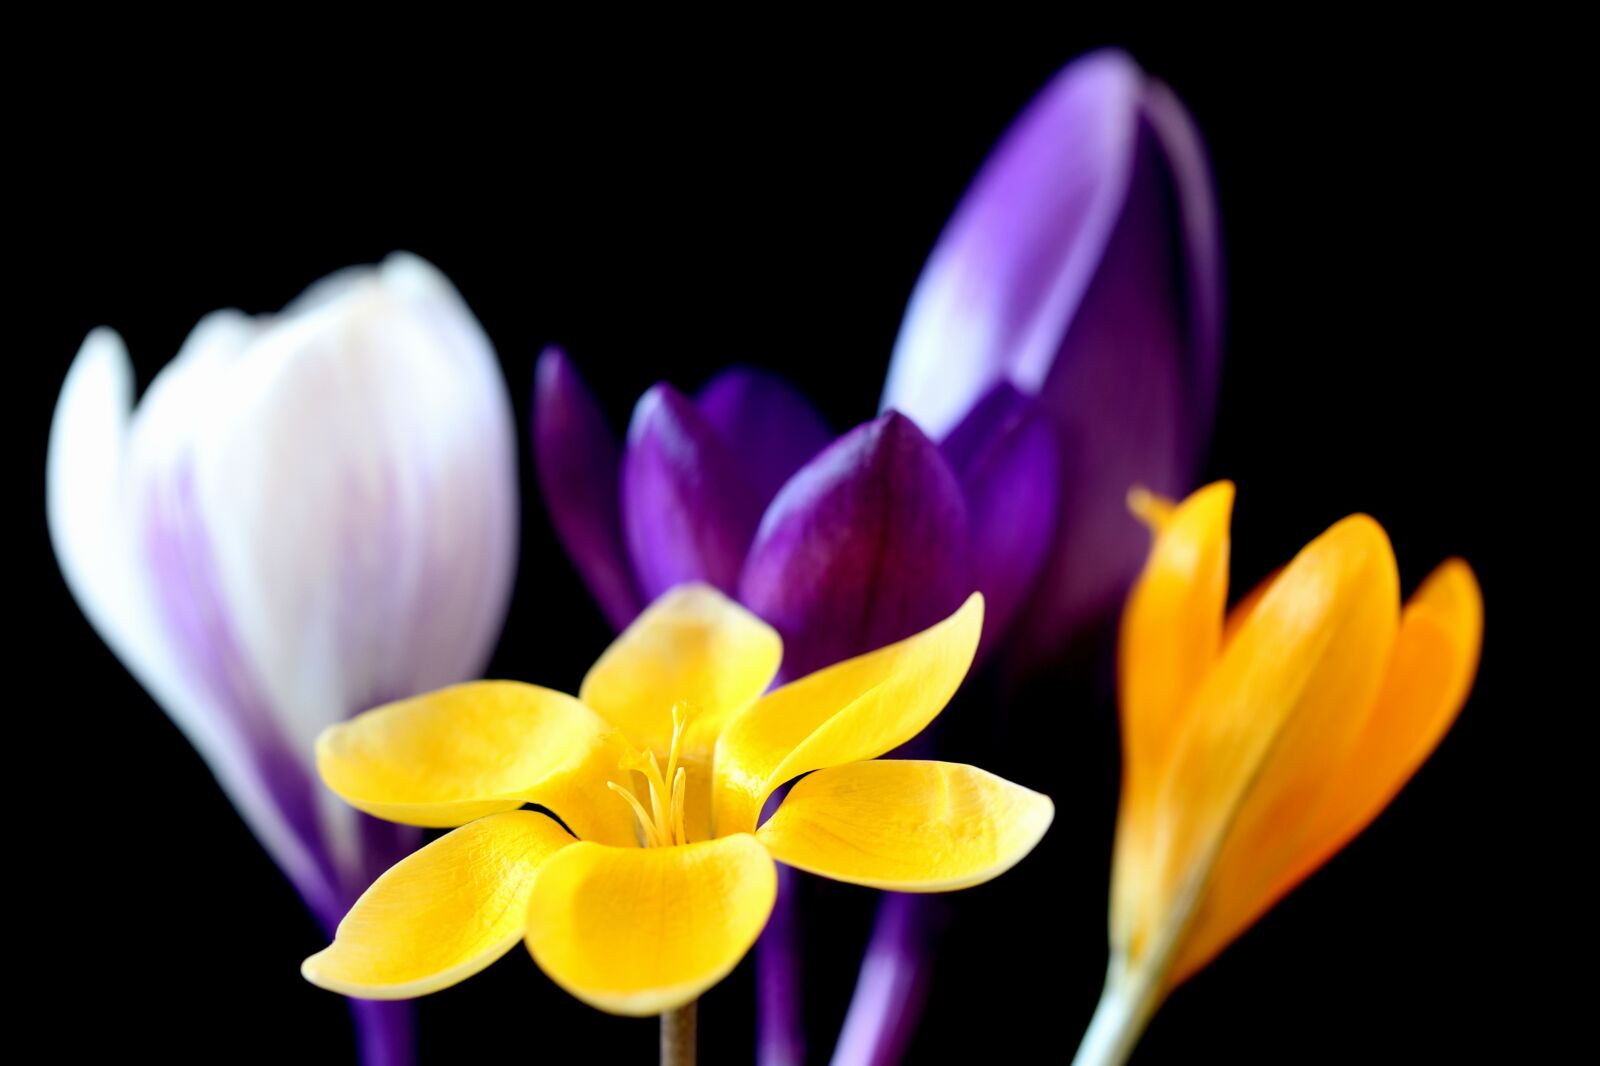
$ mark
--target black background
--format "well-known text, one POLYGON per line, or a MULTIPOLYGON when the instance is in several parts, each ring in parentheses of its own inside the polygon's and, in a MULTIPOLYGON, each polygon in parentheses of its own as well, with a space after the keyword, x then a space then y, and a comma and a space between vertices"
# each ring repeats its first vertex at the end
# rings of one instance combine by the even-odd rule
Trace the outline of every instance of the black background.
MULTIPOLYGON (((1521 309, 1521 176, 1540 153, 1500 47, 1332 45, 1218 49, 1180 37, 1004 32, 885 49, 807 41, 758 49, 584 50, 544 38, 522 55, 449 76, 420 54, 395 55, 359 81, 327 77, 328 60, 219 62, 192 72, 133 64, 60 112, 22 117, 28 189, 18 206, 37 233, 18 307, 29 343, 14 427, 39 465, 56 390, 85 332, 109 323, 126 337, 144 387, 203 313, 225 305, 270 312, 327 271, 408 248, 453 279, 496 344, 524 428, 535 355, 548 341, 567 346, 621 429, 634 397, 661 377, 692 388, 730 360, 776 368, 798 382, 841 430, 873 415, 902 307, 926 255, 971 175, 1011 118, 1064 61, 1096 45, 1120 41, 1188 103, 1210 148, 1225 226, 1229 328, 1220 412, 1206 475, 1236 480, 1235 585, 1246 586, 1340 516, 1365 509, 1389 529, 1407 590, 1447 554, 1470 559, 1486 588, 1487 640, 1477 689, 1456 728, 1390 811, 1161 1010, 1135 1060, 1261 1062, 1438 1059, 1517 1048, 1528 972, 1523 896, 1535 875, 1527 707, 1506 650, 1518 578, 1500 538, 1507 517, 1518 369, 1531 354, 1521 309)), ((27 801, 14 838, 33 894, 17 966, 63 1014, 50 1033, 64 1050, 95 1061, 145 1049, 168 1061, 350 1061, 343 1004, 297 976, 322 937, 180 736, 92 633, 49 561, 37 472, 12 517, 31 551, 20 616, 41 622, 53 678, 10 714, 25 727, 13 756, 27 801)), ((960 896, 913 1061, 1066 1059, 1092 1009, 1104 967, 1104 911, 1116 767, 1114 707, 1106 693, 1037 685, 1016 713, 1013 755, 990 754, 986 766, 1053 794, 1058 818, 1041 849, 1011 875, 960 896)), ((650 1061, 654 1023, 607 1018, 563 995, 517 949, 488 972, 418 1003, 422 1061, 650 1061)), ((610 635, 550 533, 523 451, 523 542, 516 600, 489 673, 572 689, 610 635)), ((816 1061, 827 1060, 875 899, 862 889, 810 891, 809 1027, 816 1061)), ((753 985, 747 963, 701 1004, 704 1061, 746 1061, 753 1041, 753 985)))

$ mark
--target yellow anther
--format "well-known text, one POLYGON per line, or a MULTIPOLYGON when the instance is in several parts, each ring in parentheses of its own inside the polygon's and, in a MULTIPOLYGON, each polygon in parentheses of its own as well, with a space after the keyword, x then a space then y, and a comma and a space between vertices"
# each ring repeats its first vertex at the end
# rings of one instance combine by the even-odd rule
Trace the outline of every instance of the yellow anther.
POLYGON ((607 784, 630 804, 640 825, 644 847, 665 846, 689 843, 685 829, 686 803, 686 768, 679 765, 689 711, 687 704, 677 704, 672 709, 673 732, 665 772, 653 750, 644 754, 630 753, 623 758, 620 765, 623 769, 640 774, 645 780, 649 793, 649 810, 633 791, 613 782, 607 784))

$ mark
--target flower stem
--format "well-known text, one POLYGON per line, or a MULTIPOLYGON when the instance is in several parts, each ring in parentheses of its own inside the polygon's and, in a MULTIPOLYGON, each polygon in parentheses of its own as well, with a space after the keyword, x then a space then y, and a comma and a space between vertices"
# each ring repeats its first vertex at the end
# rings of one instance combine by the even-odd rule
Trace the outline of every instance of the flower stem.
POLYGON ((660 1066, 694 1066, 696 1059, 697 1031, 697 1000, 673 1011, 663 1013, 660 1017, 660 1066))
POLYGON ((755 949, 758 981, 756 1062, 761 1066, 800 1066, 806 1060, 801 998, 802 963, 800 920, 797 903, 798 879, 791 869, 780 864, 778 868, 778 891, 772 913, 755 949))
POLYGON ((358 1056, 362 1066, 411 1066, 415 1061, 415 1053, 411 1003, 404 1001, 373 1001, 350 998, 348 1002, 355 1025, 358 1056))
POLYGON ((1073 1066, 1121 1066, 1128 1060, 1159 1003, 1161 986, 1160 975, 1148 967, 1129 971, 1114 964, 1108 972, 1103 993, 1073 1061, 1073 1066))

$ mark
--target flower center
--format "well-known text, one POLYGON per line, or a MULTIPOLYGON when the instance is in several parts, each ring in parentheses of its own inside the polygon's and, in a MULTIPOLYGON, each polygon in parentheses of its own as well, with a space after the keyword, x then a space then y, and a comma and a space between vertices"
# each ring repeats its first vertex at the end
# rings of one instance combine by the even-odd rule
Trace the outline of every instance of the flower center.
POLYGON ((664 773, 653 751, 643 756, 632 752, 622 763, 622 769, 638 773, 644 778, 648 788, 650 805, 648 811, 632 788, 608 780, 607 787, 623 798, 632 808, 644 839, 643 847, 658 847, 688 844, 685 828, 686 769, 678 765, 689 708, 680 702, 672 708, 673 733, 664 773))

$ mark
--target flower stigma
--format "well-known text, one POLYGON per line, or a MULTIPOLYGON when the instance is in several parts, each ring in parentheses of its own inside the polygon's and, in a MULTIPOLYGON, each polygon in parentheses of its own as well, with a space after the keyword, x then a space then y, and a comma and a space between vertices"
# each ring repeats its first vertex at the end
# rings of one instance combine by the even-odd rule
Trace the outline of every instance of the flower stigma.
POLYGON ((1140 484, 1129 489, 1126 498, 1126 505, 1129 511, 1153 533, 1158 534, 1167 526, 1177 506, 1174 500, 1152 492, 1140 484))
POLYGON ((673 730, 665 773, 653 751, 641 756, 633 751, 621 762, 621 768, 642 775, 649 789, 650 806, 648 811, 632 789, 611 780, 606 785, 630 805, 640 828, 644 847, 676 846, 688 843, 685 825, 686 769, 678 765, 684 733, 690 712, 689 704, 681 702, 672 707, 673 730))

